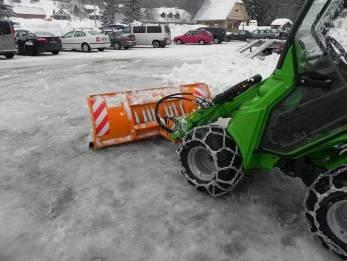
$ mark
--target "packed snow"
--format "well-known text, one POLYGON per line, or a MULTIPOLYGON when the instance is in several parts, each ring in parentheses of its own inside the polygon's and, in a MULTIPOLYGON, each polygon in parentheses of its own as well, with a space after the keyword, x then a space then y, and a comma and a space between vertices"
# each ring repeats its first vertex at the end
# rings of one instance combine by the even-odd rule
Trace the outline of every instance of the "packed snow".
POLYGON ((63 52, 57 56, 46 54, 37 57, 17 56, 12 60, 0 59, 0 109, 2 117, 0 128, 2 139, 0 150, 0 202, 0 260, 10 260, 44 261, 51 260, 122 260, 126 261, 151 260, 193 261, 197 260, 278 261, 339 261, 337 257, 322 247, 320 243, 312 240, 306 232, 306 225, 302 204, 306 190, 299 180, 289 178, 277 171, 269 173, 249 173, 244 181, 233 194, 220 199, 214 199, 193 189, 179 173, 175 145, 159 138, 98 151, 88 149, 90 127, 89 116, 85 98, 91 93, 150 88, 192 81, 208 82, 215 93, 255 73, 262 73, 265 78, 274 69, 278 56, 274 55, 263 59, 245 60, 236 51, 242 43, 229 43, 209 46, 173 46, 161 49, 140 48, 124 51, 107 50, 102 53, 63 52))

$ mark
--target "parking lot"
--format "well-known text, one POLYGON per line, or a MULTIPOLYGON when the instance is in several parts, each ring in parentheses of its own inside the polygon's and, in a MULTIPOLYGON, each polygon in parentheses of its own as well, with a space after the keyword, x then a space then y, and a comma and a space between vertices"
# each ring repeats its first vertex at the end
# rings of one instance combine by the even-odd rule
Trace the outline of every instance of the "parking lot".
POLYGON ((87 53, 65 51, 56 56, 45 54, 38 56, 16 56, 11 60, 0 58, 0 108, 2 119, 0 123, 1 142, 0 153, 1 170, 0 175, 0 260, 171 260, 239 260, 243 261, 278 260, 292 261, 297 260, 334 261, 339 259, 321 247, 320 243, 312 240, 307 233, 302 204, 306 190, 299 180, 288 178, 277 171, 270 173, 250 173, 234 194, 218 199, 213 199, 194 190, 179 173, 175 146, 164 140, 156 139, 111 148, 100 151, 93 151, 88 148, 90 125, 86 98, 87 94, 124 90, 142 89, 199 80, 212 84, 214 94, 225 84, 235 83, 258 71, 266 73, 269 67, 275 66, 277 57, 251 61, 247 64, 236 53, 239 43, 227 43, 222 45, 202 46, 173 46, 161 49, 145 47, 119 51, 111 50, 87 53), (215 66, 219 62, 225 64, 223 71, 217 72, 215 66), (212 63, 211 58, 217 56, 221 59, 212 63))

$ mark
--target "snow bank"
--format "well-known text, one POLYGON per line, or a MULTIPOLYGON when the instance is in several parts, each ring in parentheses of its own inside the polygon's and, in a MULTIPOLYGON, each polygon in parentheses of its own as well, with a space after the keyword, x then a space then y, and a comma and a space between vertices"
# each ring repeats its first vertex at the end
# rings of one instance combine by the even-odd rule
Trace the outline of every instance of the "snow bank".
POLYGON ((48 21, 40 19, 30 19, 16 18, 11 19, 20 24, 15 29, 23 29, 28 30, 33 32, 38 31, 48 31, 58 36, 62 36, 63 35, 74 28, 92 28, 96 29, 101 25, 97 23, 97 26, 95 26, 95 21, 88 19, 81 19, 83 20, 76 19, 75 21, 61 20, 56 20, 48 21))
POLYGON ((219 54, 215 56, 201 58, 200 62, 191 64, 186 62, 182 66, 173 68, 170 74, 161 76, 170 84, 184 84, 194 82, 201 82, 209 84, 211 90, 214 95, 219 93, 225 90, 231 86, 239 82, 256 74, 261 74, 264 78, 269 76, 274 70, 278 61, 279 55, 275 54, 274 55, 259 59, 257 58, 252 60, 240 54, 234 53, 231 55, 219 54))

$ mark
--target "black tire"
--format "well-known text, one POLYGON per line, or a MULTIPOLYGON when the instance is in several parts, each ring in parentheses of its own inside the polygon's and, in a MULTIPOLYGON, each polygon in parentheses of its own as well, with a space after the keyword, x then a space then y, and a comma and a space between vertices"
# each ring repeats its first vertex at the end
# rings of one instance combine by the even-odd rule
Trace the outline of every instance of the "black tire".
POLYGON ((83 43, 81 46, 82 51, 85 52, 90 52, 91 50, 91 49, 88 43, 83 43))
POLYGON ((156 48, 160 48, 161 46, 160 42, 156 40, 152 42, 153 47, 156 48))
POLYGON ((232 191, 240 181, 244 175, 242 158, 237 145, 229 136, 224 128, 220 126, 203 126, 191 130, 186 136, 177 151, 182 173, 187 179, 190 184, 200 191, 207 192, 210 196, 215 197, 221 196, 232 191))
POLYGON ((116 50, 121 50, 121 46, 122 47, 121 43, 117 42, 115 42, 113 47, 115 51, 116 50))
POLYGON ((8 59, 12 59, 14 57, 15 53, 13 52, 14 53, 9 53, 5 54, 5 57, 8 59))
POLYGON ((305 201, 305 210, 310 232, 312 236, 319 238, 327 248, 344 258, 347 258, 347 220, 346 216, 347 212, 347 167, 345 167, 319 175, 308 191, 305 201))
POLYGON ((58 55, 60 51, 52 51, 53 56, 54 55, 58 55))
POLYGON ((214 37, 214 44, 221 44, 221 40, 220 39, 216 37, 215 39, 214 37))
POLYGON ((99 53, 100 52, 102 52, 106 49, 104 48, 98 48, 99 53))

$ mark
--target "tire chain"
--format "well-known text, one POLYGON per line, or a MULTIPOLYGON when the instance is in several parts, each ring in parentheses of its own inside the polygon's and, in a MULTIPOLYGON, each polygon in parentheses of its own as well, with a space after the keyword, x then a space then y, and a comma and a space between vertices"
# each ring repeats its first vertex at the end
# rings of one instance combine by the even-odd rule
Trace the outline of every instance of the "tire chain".
POLYGON ((304 206, 305 210, 305 214, 311 216, 313 219, 313 225, 309 220, 309 232, 313 237, 317 237, 323 240, 323 241, 331 251, 335 252, 338 254, 347 258, 347 252, 344 250, 324 234, 324 232, 320 229, 320 225, 317 219, 317 215, 316 213, 319 208, 320 204, 325 198, 334 193, 338 192, 342 192, 347 194, 347 186, 340 189, 336 188, 333 182, 334 178, 340 174, 347 171, 347 167, 344 167, 335 172, 329 171, 326 173, 320 175, 311 186, 305 198, 305 204, 304 206), (322 179, 328 177, 330 186, 331 189, 322 194, 319 193, 315 188, 315 187, 322 179), (311 190, 315 195, 318 201, 314 205, 313 211, 308 210, 306 203, 308 200, 311 190))
MULTIPOLYGON (((184 144, 188 144, 194 140, 198 140, 208 147, 216 164, 216 173, 215 177, 209 183, 205 184, 199 184, 196 180, 191 178, 187 173, 185 168, 182 166, 182 173, 188 180, 196 189, 203 188, 209 193, 211 197, 219 197, 224 195, 232 191, 238 184, 244 176, 243 164, 239 167, 233 165, 235 160, 237 156, 241 156, 239 152, 239 147, 236 145, 234 150, 226 147, 226 139, 227 135, 225 128, 218 126, 214 125, 205 126, 196 128, 191 131, 192 135, 190 139, 187 142, 187 135, 183 140, 182 144, 180 144, 177 150, 177 154, 181 154, 184 144), (220 136, 223 135, 223 148, 219 149, 218 151, 214 151, 206 142, 207 137, 212 133, 220 136), (232 153, 233 157, 229 166, 225 167, 219 167, 218 165, 217 154, 223 150, 226 150, 232 153), (224 181, 218 178, 218 172, 232 169, 236 173, 234 178, 230 181, 224 181), (202 139, 196 137, 196 130, 207 128, 208 126, 209 130, 202 139), (229 185, 231 186, 227 189, 220 186, 217 182, 229 185), (224 131, 222 135, 222 133, 213 131, 212 128, 218 128, 224 131), (217 188, 222 191, 218 193, 217 192, 214 187, 219 187, 217 188), (212 191, 208 188, 211 186, 213 188, 212 191)), ((183 166, 182 162, 183 161, 179 160, 180 165, 183 166)))

